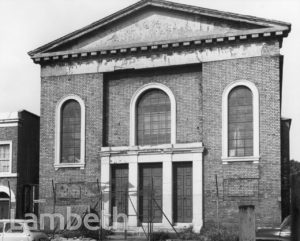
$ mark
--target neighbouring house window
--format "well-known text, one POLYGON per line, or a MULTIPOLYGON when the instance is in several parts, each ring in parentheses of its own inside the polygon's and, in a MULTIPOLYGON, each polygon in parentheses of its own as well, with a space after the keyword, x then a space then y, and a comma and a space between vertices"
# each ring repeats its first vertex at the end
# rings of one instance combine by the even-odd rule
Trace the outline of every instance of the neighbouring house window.
POLYGON ((253 96, 251 91, 248 87, 244 86, 237 86, 231 90, 228 96, 228 157, 238 157, 253 156, 253 96))
POLYGON ((81 109, 80 105, 75 99, 71 99, 64 102, 61 108, 61 117, 60 136, 61 140, 60 145, 61 150, 60 153, 60 163, 80 163, 81 141, 81 109))
POLYGON ((170 100, 168 96, 164 91, 157 89, 150 89, 141 95, 137 103, 136 121, 137 125, 137 145, 153 145, 169 143, 171 142, 171 107, 170 100))
POLYGON ((0 173, 10 173, 11 171, 11 153, 10 153, 11 151, 10 144, 0 144, 0 173))

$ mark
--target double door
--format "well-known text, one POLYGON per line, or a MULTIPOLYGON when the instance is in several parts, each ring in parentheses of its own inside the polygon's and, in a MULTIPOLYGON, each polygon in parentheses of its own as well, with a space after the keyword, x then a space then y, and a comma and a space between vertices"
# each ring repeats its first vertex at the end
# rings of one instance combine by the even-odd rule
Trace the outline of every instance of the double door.
MULTIPOLYGON (((163 181, 162 170, 162 163, 154 163, 148 164, 139 164, 139 178, 138 176, 139 189, 136 195, 138 195, 138 209, 139 221, 145 223, 151 221, 155 223, 161 223, 163 214, 162 214, 161 209, 163 209, 162 202, 163 189, 162 186, 163 181)), ((192 172, 192 162, 181 162, 173 164, 173 220, 177 223, 191 223, 193 218, 193 206, 192 199, 193 201, 192 172)), ((128 214, 128 185, 131 185, 128 181, 128 164, 120 165, 112 165, 112 191, 111 195, 112 207, 117 207, 118 213, 128 214)))

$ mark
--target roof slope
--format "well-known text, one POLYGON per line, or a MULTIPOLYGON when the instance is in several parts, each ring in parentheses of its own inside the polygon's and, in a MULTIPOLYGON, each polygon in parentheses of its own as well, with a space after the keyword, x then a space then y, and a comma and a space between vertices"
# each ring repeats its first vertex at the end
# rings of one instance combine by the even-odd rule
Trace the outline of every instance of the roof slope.
POLYGON ((156 44, 164 44, 184 41, 189 40, 196 40, 244 35, 259 34, 267 32, 279 33, 278 35, 286 36, 292 27, 289 23, 250 16, 231 13, 160 0, 142 0, 109 16, 42 46, 28 53, 33 58, 63 54, 67 54, 96 51, 131 47, 146 46, 156 44), (118 36, 127 36, 125 40, 118 36), (169 33, 164 34, 168 28, 169 33), (185 26, 186 32, 182 32, 185 26))

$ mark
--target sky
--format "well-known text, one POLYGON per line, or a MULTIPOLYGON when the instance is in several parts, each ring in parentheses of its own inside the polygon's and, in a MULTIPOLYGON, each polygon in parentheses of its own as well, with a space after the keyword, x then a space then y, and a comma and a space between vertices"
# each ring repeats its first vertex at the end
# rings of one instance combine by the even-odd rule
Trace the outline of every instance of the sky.
MULTIPOLYGON (((25 109, 39 115, 40 111, 40 67, 32 62, 27 52, 78 29, 130 5, 138 0, 111 0, 107 1, 101 0, 0 0, 0 112, 10 112, 25 109)), ((292 30, 288 38, 284 39, 281 53, 284 57, 282 112, 283 117, 292 118, 290 142, 291 158, 300 161, 300 67, 299 63, 300 45, 300 0, 170 0, 175 2, 243 14, 284 21, 292 24, 292 30)))

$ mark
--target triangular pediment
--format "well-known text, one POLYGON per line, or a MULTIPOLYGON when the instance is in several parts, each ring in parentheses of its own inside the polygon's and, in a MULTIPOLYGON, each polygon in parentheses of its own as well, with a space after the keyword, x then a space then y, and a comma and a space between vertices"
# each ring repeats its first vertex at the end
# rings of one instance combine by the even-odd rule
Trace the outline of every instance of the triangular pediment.
POLYGON ((277 28, 279 30, 289 29, 288 24, 274 21, 239 15, 201 8, 159 0, 143 0, 135 4, 110 16, 41 47, 29 53, 31 55, 59 52, 82 52, 97 51, 107 49, 113 49, 131 46, 146 46, 155 43, 165 43, 177 41, 182 41, 191 39, 204 38, 208 36, 216 36, 220 37, 224 36, 235 35, 239 33, 261 31, 265 29, 277 28))

